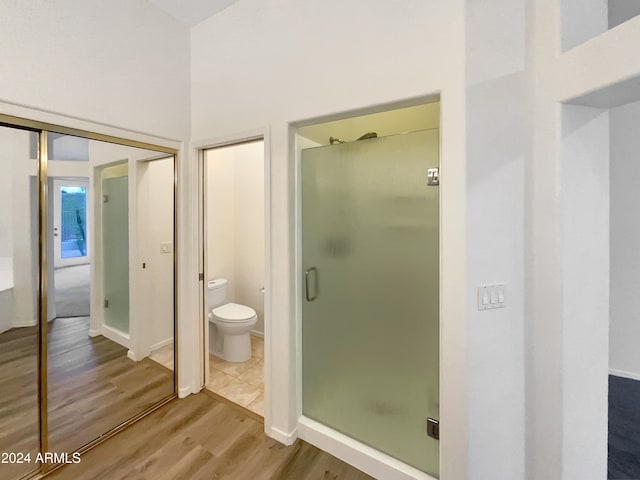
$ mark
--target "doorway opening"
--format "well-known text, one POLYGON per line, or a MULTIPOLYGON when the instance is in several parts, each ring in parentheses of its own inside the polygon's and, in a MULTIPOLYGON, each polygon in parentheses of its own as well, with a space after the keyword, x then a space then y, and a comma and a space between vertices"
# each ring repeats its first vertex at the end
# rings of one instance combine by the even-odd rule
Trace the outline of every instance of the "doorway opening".
POLYGON ((88 247, 90 243, 89 238, 90 233, 88 200, 91 194, 88 177, 49 177, 53 198, 53 243, 54 253, 56 314, 56 318, 77 317, 88 317, 90 313, 90 277, 91 255, 88 247))
MULTIPOLYGON (((636 160, 640 145, 636 128, 640 120, 640 102, 636 101, 622 105, 596 106, 577 104, 562 104, 562 172, 558 189, 561 193, 563 223, 561 233, 563 281, 562 361, 564 416, 563 443, 573 446, 580 445, 581 449, 567 448, 570 455, 566 461, 572 478, 581 478, 593 474, 599 478, 618 479, 640 478, 639 450, 640 446, 640 355, 637 347, 640 331, 638 295, 640 264, 637 245, 640 238, 640 221, 635 213, 639 199, 640 169, 636 160)), ((606 94, 616 91, 614 85, 606 94)))
POLYGON ((203 295, 205 366, 205 387, 210 391, 264 418, 264 397, 265 285, 265 155, 264 138, 209 148, 202 150, 203 214, 203 295))
POLYGON ((609 204, 609 319, 608 392, 606 405, 608 416, 608 474, 607 479, 640 478, 640 351, 637 344, 640 339, 640 319, 638 314, 640 303, 637 292, 640 285, 640 257, 637 243, 640 239, 640 220, 635 213, 639 200, 640 170, 637 160, 640 144, 637 134, 637 126, 640 119, 640 102, 636 101, 610 109, 608 113, 609 126, 609 182, 608 186, 609 204))

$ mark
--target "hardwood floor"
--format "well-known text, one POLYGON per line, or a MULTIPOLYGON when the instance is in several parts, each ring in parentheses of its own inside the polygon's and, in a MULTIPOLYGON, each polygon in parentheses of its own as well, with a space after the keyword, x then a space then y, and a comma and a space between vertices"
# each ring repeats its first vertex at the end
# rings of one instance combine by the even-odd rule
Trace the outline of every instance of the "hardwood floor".
POLYGON ((286 447, 264 435, 262 423, 239 409, 215 398, 204 392, 174 401, 85 454, 80 463, 67 465, 52 473, 48 478, 58 480, 118 480, 122 479, 195 480, 204 479, 251 480, 313 480, 317 479, 336 480, 363 480, 372 478, 338 459, 300 440, 292 446, 286 447))
MULTIPOLYGON (((88 317, 59 318, 49 323, 49 373, 48 378, 49 452, 72 452, 160 400, 173 392, 173 372, 148 359, 136 363, 127 358, 127 349, 101 336, 93 338, 88 336, 88 317)), ((0 452, 30 452, 34 458, 38 448, 37 336, 35 327, 14 329, 0 335, 0 452)), ((16 478, 33 469, 33 464, 0 464, 0 480, 16 478)))
MULTIPOLYGON (((278 479, 305 480, 317 479, 348 480, 365 480, 371 477, 301 440, 288 448, 264 435, 262 422, 239 408, 203 392, 169 404, 85 454, 78 465, 66 465, 46 478, 82 480, 154 479, 169 480, 215 479, 262 480, 278 479)), ((50 451, 71 452, 172 391, 172 372, 152 360, 134 363, 126 357, 126 349, 103 337, 89 338, 87 318, 56 319, 50 326, 49 349, 49 405, 50 451)), ((31 451, 34 458, 37 451, 37 376, 35 328, 23 328, 0 334, 0 451, 31 451)), ((34 465, 0 465, 0 480, 15 478, 33 469, 34 465)))
POLYGON ((56 319, 50 324, 49 347, 49 451, 70 452, 75 450, 131 417, 139 413, 173 392, 173 372, 148 358, 136 363, 127 358, 127 349, 102 336, 92 338, 88 336, 88 317, 56 319))
MULTIPOLYGON (((36 332, 35 327, 8 330, 0 335, 0 452, 15 452, 30 453, 34 459, 39 447, 38 427, 38 391, 37 386, 38 376, 36 332)), ((10 479, 19 477, 34 469, 35 465, 26 463, 0 464, 0 479, 10 479)))

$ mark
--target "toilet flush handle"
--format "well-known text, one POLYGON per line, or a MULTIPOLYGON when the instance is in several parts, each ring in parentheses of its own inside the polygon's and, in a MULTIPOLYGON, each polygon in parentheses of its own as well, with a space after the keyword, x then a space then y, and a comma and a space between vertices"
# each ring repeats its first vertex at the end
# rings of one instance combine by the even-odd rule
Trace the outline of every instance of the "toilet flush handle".
POLYGON ((316 267, 311 267, 305 271, 306 300, 310 302, 315 300, 317 297, 318 271, 316 267), (309 292, 313 289, 313 295, 309 292), (309 278, 312 277, 313 281, 309 278))

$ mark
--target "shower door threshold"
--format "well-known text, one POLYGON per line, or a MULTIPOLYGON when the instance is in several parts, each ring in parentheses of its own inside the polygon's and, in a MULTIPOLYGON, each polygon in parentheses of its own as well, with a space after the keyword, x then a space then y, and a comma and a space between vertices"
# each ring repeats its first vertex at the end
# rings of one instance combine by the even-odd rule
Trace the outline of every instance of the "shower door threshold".
POLYGON ((437 480, 437 478, 426 473, 401 461, 331 428, 307 417, 301 416, 298 421, 298 437, 303 440, 319 448, 375 478, 391 478, 399 480, 437 480))

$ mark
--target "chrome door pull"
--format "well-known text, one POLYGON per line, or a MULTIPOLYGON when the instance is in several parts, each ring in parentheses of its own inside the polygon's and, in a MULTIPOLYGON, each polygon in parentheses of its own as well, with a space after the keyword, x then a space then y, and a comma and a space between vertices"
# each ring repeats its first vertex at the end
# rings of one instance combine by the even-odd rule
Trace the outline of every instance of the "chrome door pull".
POLYGON ((306 300, 310 302, 315 300, 317 297, 317 277, 318 271, 316 267, 311 267, 305 271, 305 276, 306 296, 306 300), (310 294, 310 282, 309 278, 312 271, 314 275, 314 280, 313 284, 314 290, 314 294, 312 297, 310 294))

